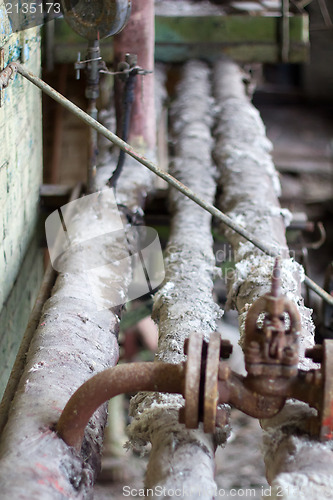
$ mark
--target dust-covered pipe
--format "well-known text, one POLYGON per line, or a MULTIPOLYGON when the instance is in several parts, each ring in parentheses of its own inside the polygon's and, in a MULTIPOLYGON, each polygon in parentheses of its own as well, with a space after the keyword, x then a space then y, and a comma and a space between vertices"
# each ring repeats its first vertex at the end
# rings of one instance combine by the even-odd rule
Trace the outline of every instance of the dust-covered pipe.
MULTIPOLYGON (((279 205, 280 184, 271 156, 272 146, 265 133, 265 128, 258 112, 247 97, 240 68, 231 61, 221 60, 215 64, 213 78, 217 112, 215 132, 216 140, 214 155, 219 172, 219 182, 223 191, 219 203, 232 219, 241 224, 255 236, 265 243, 272 245, 284 256, 281 263, 282 292, 297 304, 302 319, 301 350, 312 345, 314 327, 309 309, 304 306, 301 292, 302 268, 290 258, 285 237, 285 228, 289 215, 279 205)), ((323 444, 310 439, 303 431, 306 417, 314 413, 305 404, 290 402, 278 416, 262 422, 264 430, 264 451, 268 481, 275 486, 268 490, 267 497, 288 499, 301 498, 324 498, 327 491, 333 489, 332 458, 332 444, 323 444)), ((229 274, 229 303, 238 309, 241 337, 244 333, 244 322, 248 308, 260 296, 269 291, 274 259, 257 251, 254 246, 232 231, 224 226, 223 230, 232 246, 235 268, 229 274)), ((308 369, 311 365, 310 360, 302 358, 301 366, 308 369)))
MULTIPOLYGON (((183 349, 184 340, 194 331, 203 332, 207 338, 216 328, 216 321, 222 314, 212 296, 213 280, 217 272, 212 246, 211 216, 176 190, 171 190, 170 195, 170 208, 172 213, 171 232, 166 253, 166 283, 156 295, 153 314, 159 326, 159 346, 157 356, 158 361, 178 363, 185 359, 183 349)), ((214 473, 214 454, 217 436, 205 434, 201 427, 197 430, 187 430, 184 425, 178 423, 178 410, 185 403, 181 396, 141 393, 132 400, 131 411, 134 418, 130 426, 130 440, 141 447, 151 441, 152 445, 145 483, 146 487, 150 489, 149 493, 162 491, 168 499, 176 495, 187 498, 213 499, 215 490, 214 473)), ((175 155, 171 168, 174 175, 210 203, 214 200, 216 171, 211 159, 212 143, 211 133, 212 117, 211 109, 212 105, 210 71, 206 64, 193 60, 184 66, 175 101, 172 106, 172 126, 175 155)))
MULTIPOLYGON (((131 281, 131 270, 124 260, 124 239, 115 240, 112 233, 121 229, 121 219, 126 227, 128 223, 126 217, 121 216, 116 202, 121 203, 131 215, 142 214, 142 208, 148 191, 152 189, 153 174, 130 157, 118 181, 116 201, 112 195, 113 191, 105 187, 106 181, 115 167, 115 157, 109 153, 109 143, 100 143, 100 157, 104 164, 98 171, 96 179, 98 188, 104 190, 94 194, 89 204, 88 197, 81 199, 83 206, 77 210, 66 231, 73 249, 64 253, 57 263, 59 274, 50 298, 45 304, 39 325, 33 337, 27 356, 26 366, 10 409, 9 418, 1 438, 0 449, 0 490, 2 499, 25 498, 39 498, 54 500, 66 498, 91 498, 94 479, 99 469, 103 432, 106 419, 106 404, 99 408, 92 417, 87 428, 81 454, 68 446, 53 430, 64 407, 70 397, 80 385, 95 374, 115 365, 118 359, 118 348, 117 337, 121 307, 126 300, 126 294, 131 281)), ((149 94, 149 104, 144 109, 149 117, 148 136, 152 138, 155 133, 155 110, 153 97, 149 94)), ((154 140, 141 144, 141 151, 152 156, 154 152, 154 140)), ((157 101, 163 98, 163 92, 157 93, 157 101)), ((141 123, 145 120, 142 109, 140 113, 141 123)), ((65 226, 69 222, 63 214, 65 226)), ((149 92, 154 88, 150 82, 149 92)), ((162 107, 158 101, 157 108, 162 107)))

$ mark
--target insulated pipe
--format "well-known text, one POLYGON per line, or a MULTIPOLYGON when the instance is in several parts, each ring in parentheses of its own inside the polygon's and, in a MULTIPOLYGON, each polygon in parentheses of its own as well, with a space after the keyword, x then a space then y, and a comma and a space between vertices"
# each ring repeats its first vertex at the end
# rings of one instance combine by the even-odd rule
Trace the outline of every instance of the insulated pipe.
MULTIPOLYGON (((19 73, 39 88, 74 114, 88 125, 92 127, 111 142, 122 149, 129 155, 146 167, 179 191, 211 214, 246 240, 250 242, 264 253, 272 257, 279 257, 279 252, 276 247, 269 244, 264 243, 235 221, 230 217, 214 206, 200 197, 192 190, 168 173, 160 169, 151 161, 146 158, 140 153, 87 114, 73 103, 57 92, 52 87, 17 63, 11 63, 5 68, 6 74, 5 82, 14 76, 15 72, 19 73)), ((333 297, 320 287, 306 275, 304 277, 304 283, 329 304, 333 306, 333 297)), ((0 77, 0 85, 2 79, 3 71, 0 77)))
MULTIPOLYGON (((105 301, 106 283, 111 284, 112 290, 124 300, 131 278, 128 272, 110 264, 102 276, 74 272, 81 257, 79 251, 67 259, 65 267, 58 277, 51 295, 44 305, 43 312, 30 344, 25 351, 25 367, 11 406, 8 421, 2 433, 0 444, 0 472, 1 498, 5 500, 15 498, 91 498, 93 482, 100 466, 100 458, 104 426, 106 422, 106 406, 102 405, 93 415, 87 427, 86 439, 79 455, 52 431, 64 407, 75 389, 96 373, 116 364, 118 359, 118 346, 116 337, 119 327, 120 307, 98 311, 93 299, 99 298, 105 301), (92 284, 94 294, 89 290, 88 281, 92 284)), ((122 198, 122 205, 141 211, 147 192, 151 189, 150 172, 132 159, 127 166, 126 175, 119 180, 118 193, 122 198)), ((96 219, 108 228, 120 215, 117 206, 103 197, 103 202, 92 205, 89 210, 73 220, 71 226, 72 235, 79 238, 93 236, 96 219)), ((102 246, 93 238, 89 240, 92 248, 92 257, 99 252, 109 256, 112 263, 116 260, 114 240, 106 237, 102 246)), ((103 168, 110 172, 113 157, 109 155, 109 142, 100 145, 103 168)), ((102 180, 102 169, 97 169, 97 184, 106 187, 102 180)), ((161 95, 157 95, 157 109, 160 105, 161 95)), ((8 76, 13 75, 9 67, 8 76)))
MULTIPOLYGON (((216 128, 216 145, 214 155, 220 174, 220 182, 223 189, 220 205, 233 219, 240 220, 264 245, 273 243, 286 251, 287 247, 283 222, 278 199, 279 185, 277 175, 270 155, 271 145, 265 135, 265 129, 258 112, 250 102, 245 93, 242 73, 239 67, 231 61, 221 60, 214 65, 214 93, 218 110, 216 128)), ((280 497, 286 500, 313 498, 322 498, 330 496, 333 488, 332 460, 332 443, 318 443, 308 437, 304 423, 314 415, 314 410, 302 403, 288 400, 282 411, 273 418, 260 421, 264 431, 264 454, 267 478, 272 487, 270 491, 270 498, 275 499, 280 497)), ((243 334, 246 312, 252 303, 269 289, 269 277, 272 271, 274 260, 257 252, 252 245, 245 244, 238 234, 227 229, 226 235, 233 248, 236 265, 229 283, 229 301, 238 309, 241 335, 243 334)), ((311 346, 313 342, 312 332, 314 328, 310 312, 304 305, 300 292, 300 267, 290 259, 281 260, 281 283, 282 293, 288 294, 293 300, 297 301, 302 323, 301 344, 303 348, 311 346)), ((309 360, 302 358, 301 363, 304 368, 313 367, 309 360)), ((299 386, 294 389, 298 396, 299 386)))
MULTIPOLYGON (((216 272, 210 215, 174 190, 170 190, 171 232, 166 251, 166 281, 155 297, 153 315, 159 326, 159 344, 156 359, 168 363, 180 363, 185 360, 183 349, 184 341, 193 331, 202 332, 207 340, 216 327, 216 320, 223 314, 212 297, 213 279, 216 272)), ((150 489, 161 488, 185 491, 188 498, 198 498, 201 492, 204 498, 212 498, 216 487, 214 479, 214 454, 216 443, 224 441, 226 434, 225 429, 219 436, 203 432, 203 428, 188 430, 178 420, 178 411, 183 405, 183 399, 180 395, 164 394, 139 394, 131 400, 130 414, 134 417, 129 428, 130 441, 138 448, 151 441, 152 445, 145 480, 145 487, 150 489)), ((212 140, 210 130, 213 118, 209 112, 211 103, 210 92, 210 70, 206 64, 198 61, 190 61, 183 67, 176 98, 172 108, 172 126, 176 156, 170 168, 177 177, 210 202, 215 198, 215 171, 211 157, 212 140)))
MULTIPOLYGON (((43 277, 39 292, 29 318, 28 324, 24 333, 15 361, 0 405, 0 436, 8 419, 8 412, 18 386, 25 365, 27 352, 34 333, 35 332, 41 317, 43 307, 46 301, 49 297, 56 278, 56 272, 50 263, 49 263, 43 277)), ((72 191, 69 201, 69 203, 79 198, 82 190, 82 185, 78 184, 72 191)))

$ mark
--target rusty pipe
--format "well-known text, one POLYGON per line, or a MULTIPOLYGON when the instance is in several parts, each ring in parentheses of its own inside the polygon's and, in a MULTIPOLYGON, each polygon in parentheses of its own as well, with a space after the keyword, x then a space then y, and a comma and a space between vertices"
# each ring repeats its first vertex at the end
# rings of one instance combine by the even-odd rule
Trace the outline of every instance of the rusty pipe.
POLYGON ((264 396, 258 393, 254 392, 245 385, 246 378, 234 372, 230 372, 229 377, 225 380, 219 380, 218 384, 219 398, 219 404, 227 403, 233 406, 249 416, 260 419, 273 417, 281 411, 285 403, 286 397, 282 396, 264 396))
POLYGON ((166 363, 153 363, 141 362, 117 366, 103 371, 86 381, 71 397, 65 407, 56 426, 56 430, 59 436, 65 441, 68 446, 74 447, 78 453, 81 449, 85 428, 91 417, 98 407, 113 397, 120 394, 141 391, 153 391, 183 394, 184 380, 184 364, 177 365, 166 363))

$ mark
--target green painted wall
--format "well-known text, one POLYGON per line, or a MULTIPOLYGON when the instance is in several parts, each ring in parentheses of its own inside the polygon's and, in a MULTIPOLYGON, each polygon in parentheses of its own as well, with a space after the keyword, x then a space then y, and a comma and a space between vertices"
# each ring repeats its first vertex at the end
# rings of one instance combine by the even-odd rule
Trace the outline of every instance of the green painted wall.
MULTIPOLYGON (((29 82, 17 75, 8 88, 2 91, 2 105, 0 109, 0 264, 0 396, 7 379, 26 325, 30 310, 40 281, 42 265, 41 253, 38 249, 36 238, 36 225, 38 217, 39 190, 42 179, 42 145, 41 96, 40 91, 29 82)), ((40 74, 40 39, 39 28, 33 28, 13 34, 4 6, 4 1, 0 0, 0 48, 4 49, 5 66, 12 60, 19 60, 35 73, 40 74)))

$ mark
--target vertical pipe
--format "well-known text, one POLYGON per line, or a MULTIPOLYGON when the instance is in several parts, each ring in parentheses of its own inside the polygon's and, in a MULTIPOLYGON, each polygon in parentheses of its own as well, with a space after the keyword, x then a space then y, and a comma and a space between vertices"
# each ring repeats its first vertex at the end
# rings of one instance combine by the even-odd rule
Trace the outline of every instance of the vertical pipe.
MULTIPOLYGON (((116 67, 120 61, 124 61, 126 53, 136 54, 138 58, 138 65, 144 69, 152 71, 154 68, 154 47, 155 39, 154 16, 154 0, 136 0, 133 4, 130 18, 128 23, 124 30, 114 37, 114 59, 116 67)), ((156 139, 156 126, 154 108, 154 74, 149 74, 144 76, 137 76, 135 88, 135 99, 133 104, 131 122, 128 141, 133 147, 138 148, 144 153, 155 149, 156 139)), ((117 129, 120 134, 120 114, 122 106, 122 84, 116 78, 115 93, 117 117, 117 129)))
MULTIPOLYGON (((64 107, 57 103, 56 107, 54 125, 53 145, 52 150, 52 159, 50 177, 50 183, 54 184, 59 183, 60 167, 61 156, 62 146, 62 137, 63 117, 64 107)), ((58 92, 64 95, 66 94, 66 83, 67 79, 68 67, 66 64, 61 64, 59 71, 58 78, 58 92)))
MULTIPOLYGON (((96 178, 97 162, 98 148, 97 144, 98 138, 98 132, 89 126, 88 135, 88 160, 87 183, 87 194, 92 193, 96 191, 96 178)), ((96 99, 91 99, 87 108, 87 112, 93 119, 97 120, 98 114, 96 103, 96 99)))
MULTIPOLYGON (((96 103, 99 93, 99 65, 100 49, 98 40, 94 40, 88 42, 87 60, 89 61, 87 64, 87 80, 85 94, 88 101, 87 113, 94 119, 97 120, 98 114, 96 103)), ((92 193, 96 191, 96 178, 98 147, 97 143, 98 137, 97 131, 89 127, 88 150, 87 188, 87 192, 92 193)))

